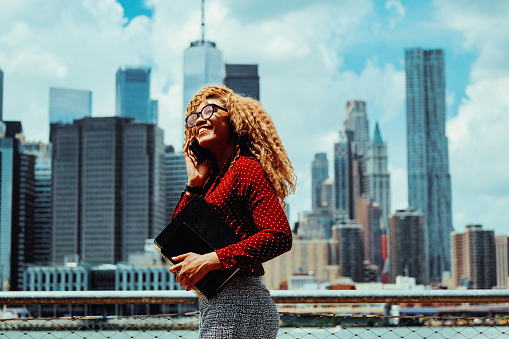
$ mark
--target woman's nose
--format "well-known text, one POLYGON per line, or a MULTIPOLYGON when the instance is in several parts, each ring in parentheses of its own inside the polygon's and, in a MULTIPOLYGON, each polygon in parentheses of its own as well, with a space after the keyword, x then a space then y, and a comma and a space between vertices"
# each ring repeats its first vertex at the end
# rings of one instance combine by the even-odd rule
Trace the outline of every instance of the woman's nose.
POLYGON ((199 114, 197 119, 195 123, 195 125, 199 125, 200 124, 205 123, 206 120, 203 118, 201 114, 199 114))

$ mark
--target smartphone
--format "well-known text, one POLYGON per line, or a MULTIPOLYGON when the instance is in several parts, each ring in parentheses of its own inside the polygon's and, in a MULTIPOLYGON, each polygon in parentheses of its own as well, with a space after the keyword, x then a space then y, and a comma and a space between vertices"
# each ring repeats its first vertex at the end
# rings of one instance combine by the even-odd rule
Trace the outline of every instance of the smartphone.
POLYGON ((202 163, 213 158, 212 153, 208 150, 200 146, 198 141, 199 140, 195 139, 189 143, 189 148, 197 159, 198 163, 202 163))

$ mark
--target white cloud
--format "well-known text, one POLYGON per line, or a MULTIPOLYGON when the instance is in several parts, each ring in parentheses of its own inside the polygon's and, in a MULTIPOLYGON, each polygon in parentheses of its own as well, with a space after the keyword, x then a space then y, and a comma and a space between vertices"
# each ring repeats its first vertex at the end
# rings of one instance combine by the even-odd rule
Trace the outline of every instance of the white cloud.
POLYGON ((390 24, 390 28, 395 28, 398 22, 401 22, 404 18, 406 14, 406 11, 400 1, 394 0, 390 0, 385 2, 385 8, 391 11, 390 24))
POLYGON ((507 130, 509 123, 509 98, 506 94, 509 90, 509 78, 501 79, 483 80, 469 86, 466 91, 468 98, 461 105, 457 116, 447 122, 447 133, 450 143, 451 171, 455 173, 454 181, 456 185, 466 192, 480 192, 497 195, 509 192, 509 149, 507 145, 509 141, 507 130))
POLYGON ((507 33, 509 29, 509 23, 506 19, 509 15, 509 3, 503 1, 491 2, 489 7, 477 2, 449 1, 436 1, 438 17, 444 26, 461 33, 464 38, 463 47, 474 50, 479 55, 473 66, 470 76, 471 82, 466 89, 467 99, 463 100, 458 110, 458 115, 447 122, 447 134, 449 138, 450 160, 453 188, 453 215, 456 229, 462 229, 466 223, 482 223, 486 229, 495 229, 497 234, 507 234, 509 219, 506 212, 509 208, 509 199, 507 193, 509 189, 509 148, 509 135, 506 130, 509 125, 509 66, 507 62, 509 55, 509 46, 507 42, 507 33))
POLYGON ((493 1, 488 4, 481 2, 467 2, 459 0, 436 0, 437 16, 444 26, 459 32, 464 36, 463 46, 468 49, 473 49, 480 54, 474 65, 471 74, 471 79, 474 81, 481 80, 485 78, 496 78, 509 76, 509 69, 507 62, 509 55, 509 44, 507 44, 507 32, 509 32, 509 20, 507 20, 509 13, 509 2, 505 1, 493 1))
POLYGON ((455 101, 455 93, 453 92, 447 92, 446 97, 446 103, 448 107, 452 107, 455 101))
POLYGON ((359 76, 352 72, 346 71, 339 75, 339 80, 345 96, 349 99, 360 99, 368 102, 368 109, 375 109, 367 113, 372 118, 376 118, 383 122, 386 122, 394 119, 401 113, 405 100, 405 82, 404 71, 399 71, 391 64, 386 64, 381 67, 378 64, 377 58, 374 57, 368 60, 365 67, 359 76))

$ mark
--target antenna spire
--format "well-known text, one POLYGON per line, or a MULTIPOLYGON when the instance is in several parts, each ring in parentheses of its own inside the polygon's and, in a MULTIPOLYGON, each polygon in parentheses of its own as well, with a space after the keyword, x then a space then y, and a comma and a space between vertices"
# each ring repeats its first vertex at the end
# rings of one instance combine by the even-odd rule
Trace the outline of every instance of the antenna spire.
POLYGON ((205 30, 204 13, 205 13, 204 6, 204 0, 202 0, 201 3, 201 24, 202 32, 201 38, 202 44, 204 43, 205 39, 205 30))

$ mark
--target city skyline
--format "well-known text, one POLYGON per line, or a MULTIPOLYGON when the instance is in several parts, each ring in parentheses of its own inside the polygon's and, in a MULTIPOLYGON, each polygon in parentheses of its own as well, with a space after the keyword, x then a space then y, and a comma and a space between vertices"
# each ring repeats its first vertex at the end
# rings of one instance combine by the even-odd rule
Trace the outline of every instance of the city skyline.
MULTIPOLYGON (((427 1, 417 4, 395 1, 376 3, 368 1, 346 2, 340 4, 296 2, 290 7, 275 3, 246 4, 217 0, 206 3, 207 40, 214 41, 222 52, 225 63, 259 64, 261 102, 272 116, 296 170, 299 182, 296 194, 288 199, 294 222, 299 211, 311 209, 311 176, 309 165, 315 153, 326 152, 330 161, 344 117, 344 103, 348 100, 366 100, 371 134, 377 120, 388 147, 391 177, 391 211, 407 207, 404 70, 404 49, 409 47, 440 48, 445 50, 447 119, 452 181, 453 223, 456 230, 461 230, 465 224, 479 224, 500 234, 506 234, 509 217, 504 212, 509 206, 508 154, 504 146, 508 140, 503 127, 508 125, 507 109, 509 102, 503 95, 509 87, 509 67, 505 65, 509 50, 502 42, 507 35, 505 18, 509 12, 507 4, 498 0, 490 7, 453 1, 427 1)), ((182 59, 185 48, 200 37, 200 2, 175 3, 153 0, 139 12, 131 13, 114 2, 106 2, 93 13, 81 3, 50 3, 44 8, 36 4, 26 6, 25 1, 1 4, 0 67, 4 73, 3 96, 4 120, 21 120, 28 140, 48 140, 49 130, 47 121, 48 89, 52 87, 83 89, 93 91, 92 116, 113 116, 115 112, 115 72, 122 64, 152 66, 152 86, 154 97, 159 99, 160 127, 165 130, 166 144, 172 144, 178 153, 182 144, 182 59), (70 13, 71 21, 57 15, 64 8, 70 13)))

